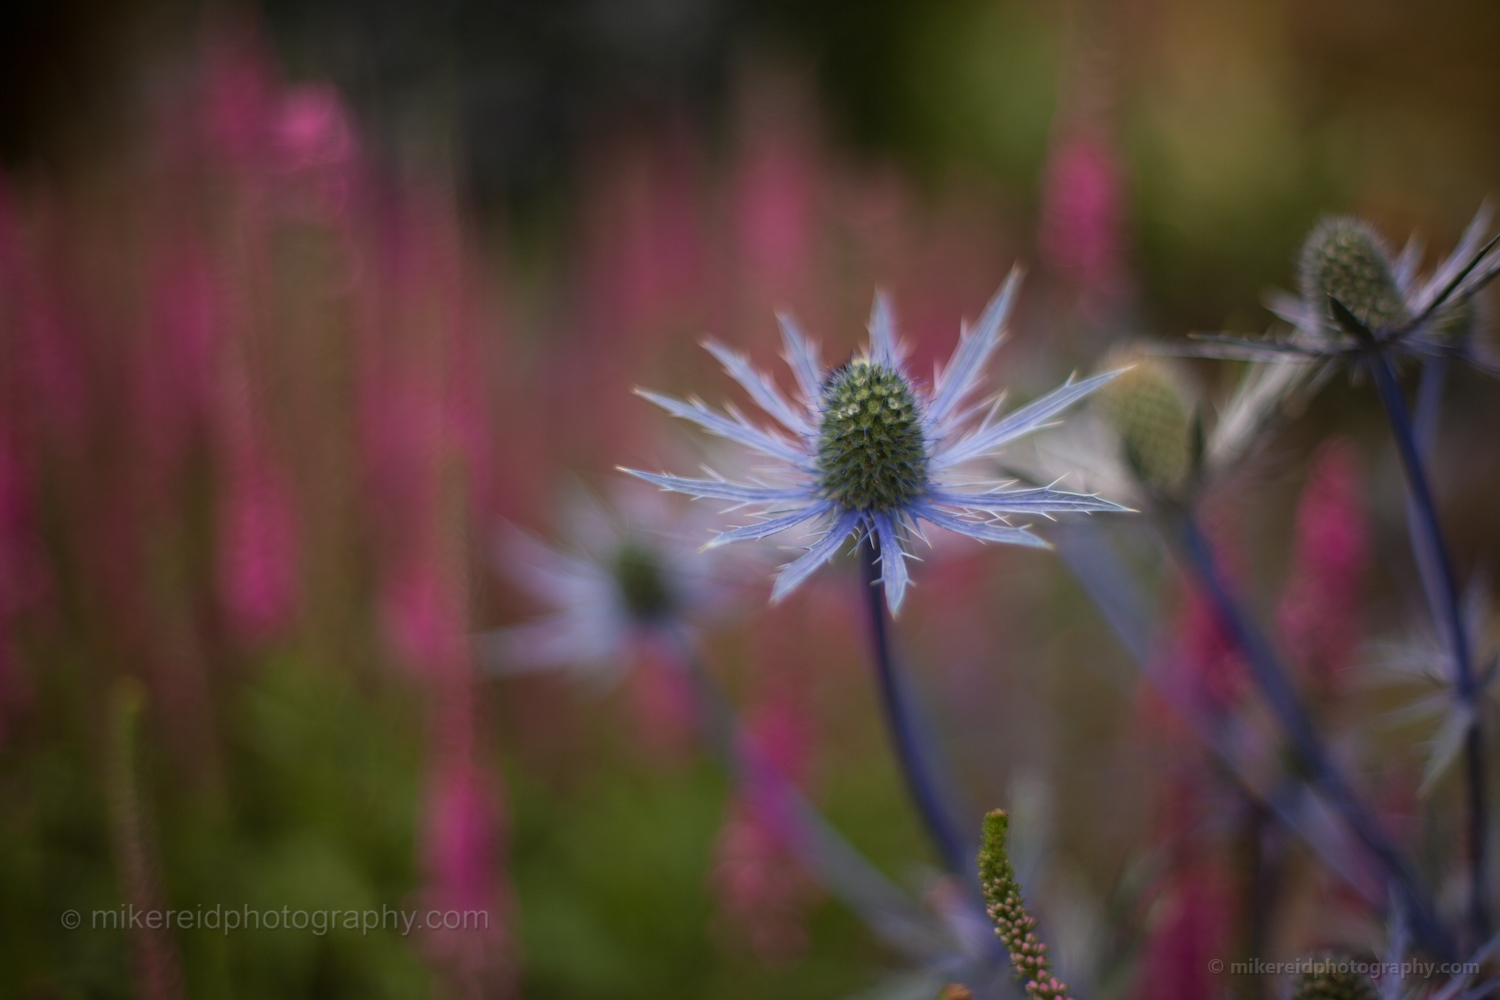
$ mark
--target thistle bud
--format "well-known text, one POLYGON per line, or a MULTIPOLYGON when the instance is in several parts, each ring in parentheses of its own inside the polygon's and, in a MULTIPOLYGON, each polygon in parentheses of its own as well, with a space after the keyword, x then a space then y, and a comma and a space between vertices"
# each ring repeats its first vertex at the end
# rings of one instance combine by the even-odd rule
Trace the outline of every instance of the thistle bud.
POLYGON ((1378 993, 1368 979, 1352 970, 1348 961, 1334 955, 1314 962, 1312 969, 1300 976, 1293 994, 1293 1000, 1378 1000, 1378 993))
POLYGON ((1334 217, 1321 220, 1304 242, 1299 267, 1302 294, 1306 300, 1327 313, 1329 297, 1337 299, 1363 324, 1372 331, 1398 326, 1410 317, 1395 281, 1391 254, 1383 240, 1371 226, 1351 217, 1334 217))
POLYGON ((1197 431, 1181 386, 1173 371, 1160 358, 1138 358, 1132 367, 1113 381, 1101 394, 1107 415, 1120 434, 1126 458, 1137 478, 1150 489, 1166 492, 1181 484, 1193 467, 1197 431))

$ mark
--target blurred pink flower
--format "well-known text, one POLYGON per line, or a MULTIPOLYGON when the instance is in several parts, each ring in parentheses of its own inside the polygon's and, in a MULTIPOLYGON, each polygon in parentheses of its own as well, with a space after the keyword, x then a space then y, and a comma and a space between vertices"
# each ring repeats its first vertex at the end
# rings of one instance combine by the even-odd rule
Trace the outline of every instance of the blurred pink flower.
POLYGON ((243 638, 253 639, 271 635, 288 624, 298 607, 298 553, 295 517, 283 474, 267 458, 244 448, 230 459, 230 469, 226 477, 228 494, 220 503, 218 585, 224 610, 233 629, 243 638))
MULTIPOLYGON (((805 922, 812 907, 821 899, 822 889, 786 846, 790 832, 774 798, 758 789, 753 776, 734 794, 715 844, 710 879, 717 901, 716 923, 727 939, 744 944, 759 961, 772 965, 788 964, 801 957, 810 943, 805 922)), ((744 738, 752 745, 748 752, 758 765, 770 767, 796 784, 805 780, 811 757, 811 728, 797 701, 783 696, 765 701, 748 715, 744 738)))
POLYGON ((1368 560, 1368 530, 1357 450, 1349 440, 1337 437, 1319 448, 1297 507, 1292 567, 1278 611, 1283 644, 1309 681, 1319 690, 1330 693, 1337 686, 1361 637, 1360 585, 1368 560))
POLYGON ((292 88, 282 96, 272 126, 272 143, 277 156, 276 165, 282 171, 296 171, 345 162, 354 152, 354 135, 337 89, 326 83, 292 88))
POLYGON ((270 54, 251 24, 240 21, 220 26, 207 51, 201 108, 203 131, 210 149, 230 166, 258 173, 264 167, 269 125, 275 90, 270 54))
POLYGON ((1228 712, 1238 703, 1246 688, 1242 656, 1225 623, 1211 602, 1194 587, 1188 587, 1183 598, 1183 607, 1178 618, 1179 647, 1175 673, 1181 682, 1190 686, 1193 697, 1217 712, 1228 712))
POLYGON ((625 681, 635 725, 636 738, 649 755, 664 763, 676 764, 688 758, 696 739, 697 711, 691 686, 679 663, 680 655, 646 636, 639 636, 632 641, 633 653, 627 654, 633 663, 625 681))
POLYGON ((1214 1000, 1225 995, 1225 978, 1210 971, 1211 961, 1226 959, 1232 926, 1233 898, 1222 874, 1202 863, 1175 874, 1153 908, 1149 937, 1139 964, 1135 994, 1143 1000, 1214 1000))
POLYGON ((1124 212, 1122 184, 1115 155, 1105 137, 1092 130, 1078 130, 1058 143, 1050 155, 1043 184, 1039 248, 1044 261, 1074 282, 1085 296, 1085 308, 1093 311, 1119 298, 1124 290, 1125 271, 1122 229, 1124 212))
POLYGON ((426 927, 421 944, 426 957, 445 975, 460 996, 477 998, 514 995, 509 936, 509 899, 501 875, 503 831, 497 795, 490 789, 490 778, 462 756, 440 762, 432 775, 424 813, 422 851, 426 882, 421 901, 422 909, 439 912, 445 921, 443 928, 426 927))
POLYGON ((740 148, 732 177, 730 193, 737 254, 752 283, 757 301, 745 304, 747 309, 784 309, 796 303, 811 282, 814 248, 820 234, 819 201, 823 184, 823 169, 812 126, 811 97, 796 78, 753 73, 741 99, 740 148))

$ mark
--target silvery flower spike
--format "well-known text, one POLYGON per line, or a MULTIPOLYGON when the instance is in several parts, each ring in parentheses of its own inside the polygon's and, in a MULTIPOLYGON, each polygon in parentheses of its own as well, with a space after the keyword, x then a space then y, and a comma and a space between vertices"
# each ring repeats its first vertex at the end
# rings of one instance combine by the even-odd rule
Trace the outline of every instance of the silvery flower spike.
POLYGON ((844 365, 825 371, 816 348, 787 316, 781 317, 785 354, 799 390, 791 399, 740 354, 712 341, 704 344, 758 405, 781 425, 774 430, 754 424, 731 406, 719 413, 696 399, 680 400, 640 389, 638 393, 669 412, 756 451, 774 463, 757 482, 733 482, 712 472, 700 479, 622 469, 667 490, 723 501, 754 511, 755 522, 720 533, 708 547, 767 537, 792 528, 814 529, 821 536, 778 573, 771 600, 784 598, 838 551, 848 538, 867 539, 877 549, 885 594, 893 611, 899 608, 909 581, 905 544, 923 522, 984 541, 1046 547, 1047 543, 1006 518, 1017 515, 1128 510, 1098 497, 1043 488, 1007 489, 1009 482, 959 480, 959 469, 1048 424, 1057 414, 1113 378, 1117 371, 1067 383, 1018 410, 997 418, 1001 397, 975 402, 985 363, 999 343, 1021 278, 1014 270, 972 329, 964 328, 950 363, 937 372, 930 391, 908 374, 888 299, 877 294, 870 322, 868 346, 844 365))

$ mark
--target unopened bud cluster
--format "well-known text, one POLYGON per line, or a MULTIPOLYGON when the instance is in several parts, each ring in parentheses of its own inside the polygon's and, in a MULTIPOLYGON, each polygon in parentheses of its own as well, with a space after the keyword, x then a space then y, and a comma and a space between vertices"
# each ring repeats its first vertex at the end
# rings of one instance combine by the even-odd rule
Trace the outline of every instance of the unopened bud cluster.
POLYGON ((1067 997, 1067 986, 1052 974, 1045 944, 1035 935, 1035 919, 1027 912, 1008 852, 1008 816, 1004 811, 994 810, 985 817, 981 850, 979 855, 981 887, 988 914, 996 927, 996 934, 1006 947, 1017 975, 1023 981, 1026 995, 1033 1000, 1056 1000, 1067 997))
POLYGON ((1349 217, 1326 218, 1317 225, 1304 243, 1300 265, 1302 292, 1305 298, 1319 308, 1328 311, 1328 298, 1335 298, 1371 331, 1393 328, 1409 319, 1404 300, 1396 283, 1391 256, 1379 234, 1365 222, 1349 217))

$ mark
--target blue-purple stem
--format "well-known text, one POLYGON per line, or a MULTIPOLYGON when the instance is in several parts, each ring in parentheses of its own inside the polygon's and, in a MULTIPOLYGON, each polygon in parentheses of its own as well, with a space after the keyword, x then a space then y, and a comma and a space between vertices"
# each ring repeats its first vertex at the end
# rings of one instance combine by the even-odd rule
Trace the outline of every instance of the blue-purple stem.
POLYGON ((1311 780, 1346 821, 1355 836, 1383 866, 1401 898, 1415 934, 1425 947, 1441 957, 1452 958, 1455 952, 1412 868, 1373 816, 1355 794, 1326 751, 1287 674, 1266 638, 1234 597, 1218 567, 1211 547, 1191 514, 1183 511, 1178 519, 1180 547, 1195 578, 1245 657, 1251 672, 1311 780))
POLYGON ((1162 675, 1155 662, 1149 634, 1155 614, 1140 602, 1137 585, 1120 565, 1115 553, 1094 525, 1080 524, 1055 534, 1057 549, 1141 672, 1247 798, 1268 810, 1286 829, 1301 838, 1326 867, 1373 907, 1382 901, 1372 892, 1368 880, 1350 865, 1340 851, 1301 818, 1282 793, 1260 790, 1241 765, 1230 738, 1220 723, 1162 675))
MULTIPOLYGON (((1487 883, 1485 766, 1478 692, 1456 579, 1420 454, 1418 436, 1409 417, 1405 399, 1386 355, 1373 353, 1369 363, 1400 454, 1408 489, 1411 536, 1434 618, 1451 652, 1455 695, 1471 716, 1465 739, 1465 753, 1470 873, 1469 924, 1474 940, 1481 940, 1488 935, 1489 921, 1485 887, 1487 883)), ((1437 409, 1424 399, 1425 431, 1431 434, 1437 409)), ((1425 377, 1423 388, 1431 392, 1441 391, 1427 386, 1425 377)))
POLYGON ((961 831, 942 793, 934 772, 933 763, 922 740, 921 723, 904 680, 894 660, 889 635, 890 619, 873 545, 867 538, 859 546, 863 581, 866 589, 871 644, 886 720, 909 791, 947 869, 954 874, 972 879, 977 848, 961 831))

